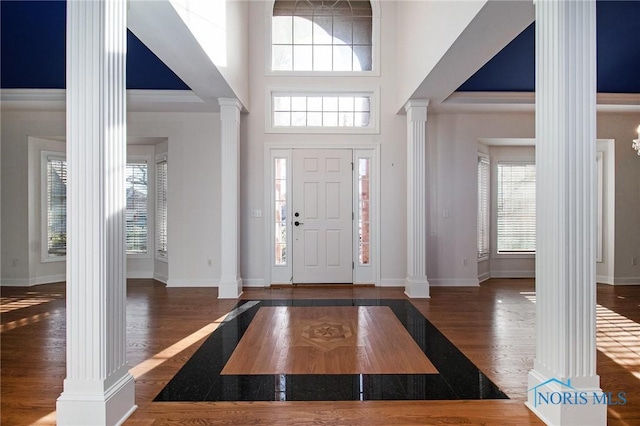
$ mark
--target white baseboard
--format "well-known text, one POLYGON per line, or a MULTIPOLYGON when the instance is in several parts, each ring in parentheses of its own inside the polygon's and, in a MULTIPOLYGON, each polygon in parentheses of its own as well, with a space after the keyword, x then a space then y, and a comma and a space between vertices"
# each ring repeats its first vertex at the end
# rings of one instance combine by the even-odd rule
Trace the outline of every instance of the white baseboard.
POLYGON ((126 278, 129 279, 149 279, 154 278, 154 276, 153 271, 127 271, 127 275, 126 278))
POLYGON ((213 288, 218 287, 220 279, 181 279, 171 278, 167 280, 167 287, 211 287, 213 288))
POLYGON ((438 287, 442 286, 453 287, 474 287, 479 286, 479 279, 466 279, 444 278, 428 278, 430 286, 438 287))
POLYGON ((491 278, 491 274, 490 272, 486 272, 484 273, 479 275, 478 278, 478 282, 481 283, 485 281, 490 279, 491 278))
POLYGON ((392 279, 394 278, 390 279, 381 279, 380 282, 380 286, 383 287, 404 287, 405 285, 405 279, 403 278, 398 278, 392 279))
POLYGON ((27 287, 44 284, 57 283, 66 281, 66 274, 56 274, 58 275, 42 276, 29 279, 17 278, 11 278, 5 279, 4 277, 1 281, 1 286, 8 286, 27 287))
POLYGON ((613 283, 615 285, 640 285, 640 277, 615 277, 613 283))
POLYGON ((261 288, 265 287, 265 280, 263 279, 248 279, 242 278, 242 283, 243 287, 256 287, 261 288))
POLYGON ((1 286, 28 287, 32 285, 29 279, 15 278, 3 278, 0 280, 1 286))
POLYGON ((605 276, 597 275, 596 278, 597 283, 612 285, 614 284, 614 278, 610 276, 605 276))
POLYGON ((490 274, 491 278, 535 278, 535 270, 527 271, 518 270, 516 271, 491 271, 490 274))
POLYGON ((153 275, 153 279, 158 281, 161 282, 166 285, 168 282, 168 277, 164 275, 158 273, 154 273, 153 275))

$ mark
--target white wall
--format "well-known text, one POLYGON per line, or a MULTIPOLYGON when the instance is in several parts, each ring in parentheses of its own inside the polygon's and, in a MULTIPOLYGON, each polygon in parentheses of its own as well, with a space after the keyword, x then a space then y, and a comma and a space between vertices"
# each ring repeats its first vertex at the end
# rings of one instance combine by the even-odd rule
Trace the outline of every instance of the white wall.
MULTIPOLYGON (((158 137, 167 138, 168 150, 168 264, 162 265, 157 260, 155 264, 161 268, 156 275, 161 279, 166 276, 168 286, 214 286, 218 284, 220 273, 220 146, 221 133, 219 113, 128 113, 128 135, 135 137, 158 137)), ((159 144, 156 149, 157 153, 162 151, 163 146, 159 144)))
POLYGON ((264 282, 267 268, 267 255, 265 251, 265 219, 249 217, 252 209, 265 210, 264 180, 268 173, 264 171, 265 143, 281 143, 303 146, 310 144, 340 143, 348 147, 354 144, 380 144, 380 172, 382 181, 381 196, 381 282, 387 285, 403 285, 406 271, 406 117, 397 115, 394 108, 396 80, 395 26, 396 20, 396 2, 381 2, 381 49, 382 65, 380 76, 354 77, 288 77, 265 75, 266 2, 250 2, 250 61, 251 113, 242 116, 241 139, 241 241, 242 277, 247 285, 270 285, 264 282), (381 100, 381 113, 380 134, 354 135, 302 135, 265 133, 265 87, 317 90, 335 90, 341 88, 356 90, 371 90, 380 88, 381 100))
POLYGON ((29 156, 29 137, 33 138, 33 149, 50 148, 54 150, 58 144, 46 140, 65 137, 65 112, 38 112, 2 111, 2 143, 2 244, 2 285, 30 285, 42 283, 47 279, 55 281, 64 273, 64 262, 58 262, 42 265, 40 261, 40 212, 31 209, 36 209, 34 203, 40 203, 40 195, 33 192, 40 187, 39 174, 40 153, 35 151, 29 156))
MULTIPOLYGON (((429 190, 428 201, 428 280, 433 285, 478 285, 477 241, 477 163, 478 141, 483 138, 533 138, 535 130, 533 113, 490 113, 480 114, 464 113, 456 114, 430 114, 427 124, 427 148, 428 186, 429 190)), ((492 257, 491 262, 492 271, 495 266, 492 257)))
POLYGON ((638 136, 635 130, 640 123, 640 113, 598 113, 597 135, 598 139, 615 139, 615 235, 614 284, 640 284, 640 158, 631 147, 632 140, 638 136), (635 266, 632 261, 635 256, 637 261, 635 266))
MULTIPOLYGON (((210 286, 216 285, 219 279, 220 235, 220 204, 219 149, 220 133, 219 114, 153 113, 128 113, 128 136, 136 138, 166 138, 166 142, 153 146, 129 146, 128 155, 145 155, 153 159, 156 153, 168 151, 169 219, 169 264, 155 261, 153 257, 141 258, 129 257, 127 262, 128 277, 159 277, 171 285, 210 286)), ((64 151, 65 112, 2 111, 2 226, 3 230, 2 249, 2 285, 32 285, 64 279, 65 262, 41 262, 40 155, 41 150, 64 151)), ((151 215, 150 226, 155 225, 151 215)))
MULTIPOLYGON (((398 1, 397 6, 397 67, 399 76, 395 102, 396 108, 400 108, 413 94, 422 83, 426 77, 435 67, 455 41, 483 7, 486 1, 398 1), (420 48, 428 45, 428 49, 420 48)), ((383 38, 390 35, 383 33, 383 38)))

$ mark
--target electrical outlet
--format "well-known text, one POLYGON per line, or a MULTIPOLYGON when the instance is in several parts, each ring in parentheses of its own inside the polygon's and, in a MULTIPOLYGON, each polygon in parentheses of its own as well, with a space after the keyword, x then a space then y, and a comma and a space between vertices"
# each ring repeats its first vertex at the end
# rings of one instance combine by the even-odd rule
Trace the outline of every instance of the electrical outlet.
POLYGON ((208 267, 212 267, 212 259, 208 259, 207 264, 208 267))
POLYGON ((633 266, 637 266, 638 262, 638 258, 635 256, 633 257, 632 258, 632 264, 633 266))
POLYGON ((467 259, 465 256, 462 260, 462 264, 463 266, 467 266, 467 259))
POLYGON ((12 263, 11 261, 12 267, 17 267, 19 264, 19 259, 17 258, 12 258, 12 263))
POLYGON ((255 209, 251 211, 251 217, 258 218, 262 217, 262 213, 260 209, 255 209))

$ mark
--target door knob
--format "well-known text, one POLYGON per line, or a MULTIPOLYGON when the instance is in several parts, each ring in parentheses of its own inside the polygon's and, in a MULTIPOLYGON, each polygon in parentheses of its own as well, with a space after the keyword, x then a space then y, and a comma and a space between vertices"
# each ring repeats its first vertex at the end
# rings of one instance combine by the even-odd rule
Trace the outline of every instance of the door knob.
POLYGON ((304 224, 305 223, 298 222, 300 221, 296 221, 295 220, 294 225, 297 226, 304 224))
POLYGON ((299 213, 297 211, 294 215, 295 217, 299 217, 299 213))

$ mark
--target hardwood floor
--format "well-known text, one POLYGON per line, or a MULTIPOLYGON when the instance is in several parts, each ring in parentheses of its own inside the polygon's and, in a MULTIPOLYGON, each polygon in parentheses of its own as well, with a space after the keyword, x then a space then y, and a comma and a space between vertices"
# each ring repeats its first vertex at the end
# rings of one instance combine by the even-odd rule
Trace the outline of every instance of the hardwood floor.
MULTIPOLYGON (((128 360, 136 380, 136 400, 139 407, 126 424, 136 425, 165 424, 206 424, 383 425, 484 424, 507 425, 542 424, 524 406, 527 390, 527 373, 533 365, 535 301, 533 280, 491 280, 473 288, 432 288, 432 299, 411 302, 480 369, 509 396, 510 400, 442 401, 224 402, 209 403, 151 402, 236 304, 235 300, 218 300, 216 289, 187 289, 169 288, 150 280, 130 280, 128 288, 128 360)), ((1 288, 1 425, 51 424, 55 423, 55 402, 61 391, 65 373, 65 304, 63 283, 26 288, 1 288)), ((627 405, 608 407, 609 425, 640 425, 640 287, 620 287, 598 286, 599 317, 598 324, 598 371, 604 391, 627 391, 627 405)), ((382 299, 405 298, 402 289, 368 288, 291 288, 246 290, 243 299, 304 299, 339 298, 382 299)))
POLYGON ((230 375, 253 374, 380 374, 433 373, 437 371, 390 309, 386 307, 286 307, 261 307, 221 373, 230 375))

